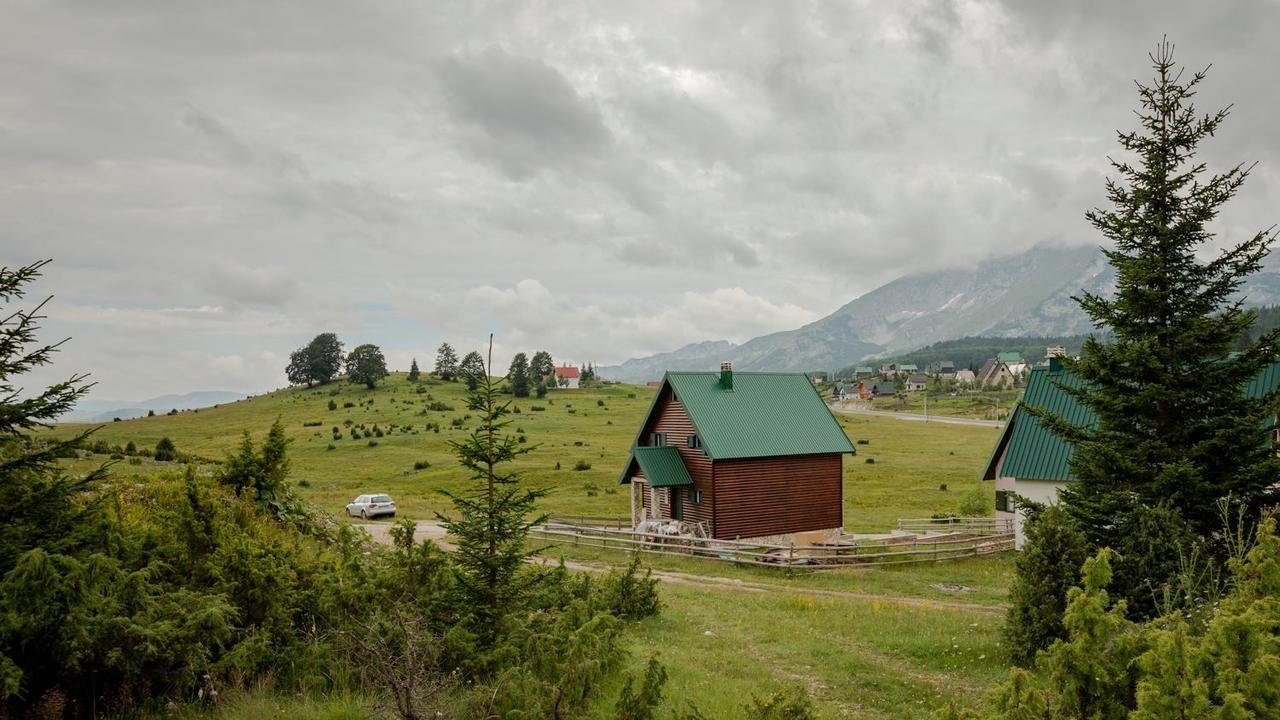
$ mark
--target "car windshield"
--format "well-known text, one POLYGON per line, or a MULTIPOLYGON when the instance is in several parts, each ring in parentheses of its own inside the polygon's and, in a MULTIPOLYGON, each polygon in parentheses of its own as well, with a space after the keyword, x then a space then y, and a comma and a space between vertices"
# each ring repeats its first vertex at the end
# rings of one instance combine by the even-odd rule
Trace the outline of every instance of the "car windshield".
POLYGON ((384 503, 391 502, 391 498, 386 495, 376 495, 371 497, 371 502, 380 503, 384 503))

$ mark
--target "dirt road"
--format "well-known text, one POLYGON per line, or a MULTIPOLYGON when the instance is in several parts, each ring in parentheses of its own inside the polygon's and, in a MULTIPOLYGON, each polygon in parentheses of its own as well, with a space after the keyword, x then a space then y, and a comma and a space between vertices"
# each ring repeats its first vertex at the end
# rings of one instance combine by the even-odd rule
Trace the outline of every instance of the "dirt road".
POLYGON ((990 427, 1000 428, 1005 424, 1001 421, 997 421, 969 418, 931 415, 927 416, 921 414, 886 411, 846 408, 842 408, 834 404, 830 406, 833 411, 838 413, 855 415, 866 415, 895 418, 900 420, 990 427))
MULTIPOLYGON (((873 601, 904 606, 954 610, 992 614, 1003 614, 1006 610, 1006 606, 958 602, 906 596, 889 595, 777 585, 765 582, 747 581, 710 575, 654 570, 653 576, 666 583, 720 590, 755 593, 775 592, 860 601, 873 601)), ((414 538, 419 541, 429 539, 446 549, 455 548, 447 539, 445 529, 435 521, 418 521, 414 538)), ((356 523, 352 526, 364 529, 376 542, 391 544, 390 530, 394 522, 377 522, 356 523)), ((587 563, 565 560, 566 567, 575 571, 605 572, 614 567, 603 563, 587 563)), ((539 561, 551 564, 558 563, 558 559, 538 558, 539 561)))

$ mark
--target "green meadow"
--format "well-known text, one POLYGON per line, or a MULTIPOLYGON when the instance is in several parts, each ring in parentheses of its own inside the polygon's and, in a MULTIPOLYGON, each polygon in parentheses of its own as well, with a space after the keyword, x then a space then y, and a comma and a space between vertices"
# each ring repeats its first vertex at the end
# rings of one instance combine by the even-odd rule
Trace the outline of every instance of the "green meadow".
MULTIPOLYGON (((101 424, 92 437, 111 446, 149 448, 168 436, 182 453, 217 459, 236 447, 247 429, 257 441, 277 418, 283 422, 291 440, 292 480, 306 500, 337 514, 357 494, 386 491, 395 498, 403 516, 427 519, 448 506, 439 489, 461 490, 468 478, 453 456, 449 442, 459 440, 476 424, 466 410, 465 384, 426 379, 415 385, 398 372, 373 390, 341 381, 317 388, 290 388, 217 407, 101 424)), ((612 385, 593 389, 552 391, 546 399, 513 398, 510 431, 533 450, 516 462, 528 484, 549 490, 542 506, 549 513, 612 516, 629 516, 629 495, 617 480, 654 390, 645 386, 612 385)), ((859 454, 845 458, 845 524, 853 532, 875 532, 892 528, 899 517, 917 517, 956 511, 966 493, 991 491, 976 479, 998 432, 995 428, 924 424, 879 417, 840 415, 839 419, 859 454)), ((111 470, 118 476, 145 476, 174 469, 174 465, 139 457, 140 465, 118 459, 111 470)), ((86 425, 58 425, 52 432, 62 436, 85 429, 86 425)), ((87 468, 109 459, 97 454, 76 463, 87 468)))
MULTIPOLYGON (((704 559, 653 557, 648 562, 662 574, 663 612, 638 624, 628 635, 630 672, 657 654, 669 671, 668 707, 683 710, 693 703, 708 717, 734 717, 745 701, 785 687, 804 689, 824 718, 925 718, 949 699, 969 706, 1006 672, 998 637, 1013 564, 1007 555, 943 563, 791 573, 765 568, 732 567, 704 559)), ((397 373, 373 391, 346 383, 286 389, 218 407, 100 425, 91 440, 148 449, 167 436, 183 454, 216 459, 237 446, 245 429, 258 440, 278 417, 291 437, 292 482, 307 500, 338 516, 349 499, 364 492, 390 492, 404 517, 429 519, 448 508, 440 489, 462 489, 468 481, 449 448, 476 424, 465 407, 465 385, 426 379, 416 385, 397 373)), ((838 417, 859 453, 845 459, 844 512, 846 528, 856 532, 885 531, 900 518, 955 512, 971 494, 991 495, 991 488, 977 479, 999 430, 994 428, 924 423, 857 415, 838 417)), ((518 460, 526 482, 549 490, 542 509, 553 514, 628 515, 629 496, 616 480, 653 393, 651 388, 617 385, 591 389, 552 391, 546 399, 514 398, 510 431, 534 451, 518 460)), ((368 717, 362 698, 276 698, 262 688, 229 698, 220 716, 368 717)), ((99 453, 67 462, 82 470, 109 461, 116 482, 145 482, 149 476, 178 471, 180 465, 141 458, 114 460, 99 453)), ((625 560, 623 553, 551 545, 542 554, 602 568, 625 560)), ((586 717, 609 718, 623 679, 601 689, 586 717)), ((66 436, 86 426, 61 425, 48 432, 66 436)))

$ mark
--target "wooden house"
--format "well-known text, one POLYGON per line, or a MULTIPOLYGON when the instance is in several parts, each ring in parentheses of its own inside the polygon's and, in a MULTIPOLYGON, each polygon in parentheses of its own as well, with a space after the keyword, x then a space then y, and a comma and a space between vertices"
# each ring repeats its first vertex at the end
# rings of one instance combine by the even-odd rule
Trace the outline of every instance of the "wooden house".
MULTIPOLYGON (((1090 409, 1080 404, 1060 386, 1079 387, 1082 380, 1066 370, 1061 356, 1050 356, 1046 365, 1031 367, 1024 397, 1005 424, 983 472, 982 479, 994 481, 997 525, 1012 524, 1015 534, 1015 545, 1020 548, 1023 543, 1023 515, 1016 505, 1015 495, 1040 504, 1051 504, 1057 501, 1059 491, 1075 479, 1069 466, 1073 448, 1067 441, 1047 430, 1024 406, 1043 408, 1080 427, 1090 427, 1096 423, 1096 417, 1090 409)), ((1248 384, 1244 390, 1250 397, 1260 397, 1280 386, 1280 361, 1271 365, 1248 384)))
POLYGON ((1006 363, 996 358, 990 358, 984 362, 976 377, 976 384, 981 387, 988 388, 1008 388, 1014 385, 1015 377, 1006 363))
POLYGON ((843 523, 842 492, 842 458, 856 451, 822 399, 803 373, 735 373, 727 362, 719 372, 667 372, 639 431, 619 483, 631 485, 633 523, 669 519, 717 539, 776 538, 818 531, 838 531, 843 523))
POLYGON ((912 374, 905 379, 904 383, 904 387, 907 392, 918 392, 923 391, 927 388, 928 382, 928 377, 923 374, 912 374))

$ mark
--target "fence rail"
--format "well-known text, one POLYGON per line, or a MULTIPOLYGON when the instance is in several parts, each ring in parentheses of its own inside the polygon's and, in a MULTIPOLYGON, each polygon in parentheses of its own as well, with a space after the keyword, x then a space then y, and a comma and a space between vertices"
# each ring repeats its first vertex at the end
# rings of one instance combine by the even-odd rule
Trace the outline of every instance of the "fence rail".
POLYGON ((1008 518, 984 517, 953 517, 936 518, 898 518, 897 529, 901 531, 920 533, 975 532, 987 532, 991 534, 1011 533, 1014 531, 1012 519, 1008 518))
POLYGON ((843 539, 838 542, 809 545, 789 545, 708 539, 603 527, 550 522, 532 530, 534 537, 566 545, 673 556, 698 557, 736 564, 776 567, 834 568, 853 565, 928 562, 984 555, 1013 549, 1013 533, 980 533, 960 531, 926 537, 908 536, 870 540, 843 539))

